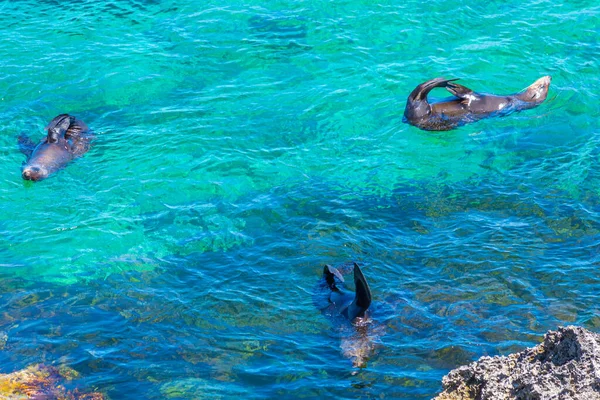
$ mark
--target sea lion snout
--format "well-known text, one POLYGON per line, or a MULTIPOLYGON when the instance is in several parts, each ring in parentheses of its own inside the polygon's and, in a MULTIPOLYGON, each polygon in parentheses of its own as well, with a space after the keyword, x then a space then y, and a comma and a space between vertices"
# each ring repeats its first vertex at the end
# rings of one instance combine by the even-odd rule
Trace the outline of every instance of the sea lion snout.
POLYGON ((23 169, 22 174, 22 178, 26 180, 36 181, 41 180, 47 177, 47 172, 45 169, 35 166, 28 166, 23 169))
POLYGON ((549 85, 550 84, 552 79, 551 76, 547 75, 549 76, 545 76, 539 79, 539 81, 543 82, 545 85, 549 85))

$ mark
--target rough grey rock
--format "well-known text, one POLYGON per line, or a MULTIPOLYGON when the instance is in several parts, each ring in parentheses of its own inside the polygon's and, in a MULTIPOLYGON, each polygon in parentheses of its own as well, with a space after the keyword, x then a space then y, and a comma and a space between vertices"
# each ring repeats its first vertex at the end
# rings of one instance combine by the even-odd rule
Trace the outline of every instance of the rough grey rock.
POLYGON ((443 391, 433 400, 501 400, 505 399, 534 400, 600 400, 600 335, 576 326, 561 327, 556 331, 549 331, 545 336, 543 343, 518 353, 507 356, 483 357, 473 363, 453 370, 442 379, 443 391))

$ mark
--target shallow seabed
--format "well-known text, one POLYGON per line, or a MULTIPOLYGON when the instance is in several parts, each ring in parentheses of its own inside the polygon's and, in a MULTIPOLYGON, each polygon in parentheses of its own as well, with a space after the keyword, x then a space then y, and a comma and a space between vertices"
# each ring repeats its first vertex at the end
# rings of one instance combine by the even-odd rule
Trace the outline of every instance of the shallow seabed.
POLYGON ((513 1, 461 6, 444 0, 396 2, 342 1, 199 2, 195 1, 26 1, 0 3, 1 108, 0 168, 0 290, 0 372, 10 372, 38 362, 69 365, 82 375, 70 385, 105 391, 112 399, 249 398, 430 398, 440 390, 442 375, 483 355, 507 354, 538 343, 546 331, 568 323, 600 331, 600 207, 600 94, 599 7, 596 2, 513 1), (448 132, 424 132, 401 122, 406 97, 419 82, 438 76, 462 78, 461 83, 480 91, 502 94, 515 93, 546 73, 554 77, 548 100, 539 107, 503 118, 489 119, 448 132), (338 264, 351 260, 360 262, 374 296, 372 349, 365 369, 354 368, 345 350, 353 336, 314 307, 314 291, 325 263, 338 264), (66 111, 84 120, 98 135, 91 151, 45 182, 22 181, 16 136, 25 131, 37 140, 50 119, 66 111))

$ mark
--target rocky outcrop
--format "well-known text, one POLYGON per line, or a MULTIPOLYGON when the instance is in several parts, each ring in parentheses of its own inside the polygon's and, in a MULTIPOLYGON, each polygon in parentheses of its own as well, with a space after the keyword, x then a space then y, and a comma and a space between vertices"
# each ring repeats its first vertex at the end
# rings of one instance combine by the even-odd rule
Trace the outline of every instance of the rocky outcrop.
POLYGON ((443 378, 443 392, 433 400, 499 400, 508 399, 531 400, 567 400, 571 399, 600 400, 600 335, 579 327, 569 326, 560 328, 556 331, 550 331, 545 335, 544 342, 534 347, 509 356, 483 357, 467 366, 457 368, 443 378))
POLYGON ((54 399, 77 400, 104 400, 105 396, 99 392, 87 393, 80 393, 77 391, 68 391, 63 385, 64 381, 78 377, 79 373, 67 367, 57 367, 40 364, 30 366, 24 369, 8 374, 0 374, 0 399, 54 399))

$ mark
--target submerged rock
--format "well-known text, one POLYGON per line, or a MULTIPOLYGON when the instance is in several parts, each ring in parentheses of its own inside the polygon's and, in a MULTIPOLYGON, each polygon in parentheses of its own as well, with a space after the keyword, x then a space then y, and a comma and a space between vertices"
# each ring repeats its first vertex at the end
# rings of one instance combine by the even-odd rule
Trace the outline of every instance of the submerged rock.
POLYGON ((163 399, 193 399, 202 400, 204 399, 217 400, 229 398, 238 398, 243 399, 247 394, 243 388, 232 382, 226 382, 215 380, 211 380, 200 378, 185 378, 165 383, 161 386, 160 391, 163 399))
POLYGON ((0 350, 4 350, 6 346, 6 344, 8 340, 8 336, 6 332, 4 331, 0 331, 0 350))
POLYGON ((79 375, 75 371, 67 367, 56 367, 39 364, 37 365, 32 365, 24 369, 7 374, 0 374, 0 399, 23 399, 27 398, 42 399, 95 400, 104 400, 105 396, 99 392, 89 393, 79 393, 77 390, 73 391, 68 391, 62 384, 64 380, 68 380, 79 375))
POLYGON ((433 400, 494 399, 493 400, 511 399, 528 400, 538 399, 553 400, 583 399, 588 400, 600 399, 600 335, 580 327, 569 326, 561 327, 556 331, 549 331, 545 336, 543 343, 518 353, 507 356, 483 357, 473 363, 453 370, 442 379, 444 391, 433 400))

